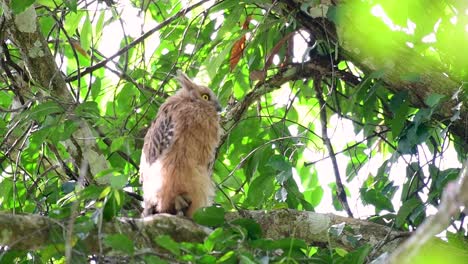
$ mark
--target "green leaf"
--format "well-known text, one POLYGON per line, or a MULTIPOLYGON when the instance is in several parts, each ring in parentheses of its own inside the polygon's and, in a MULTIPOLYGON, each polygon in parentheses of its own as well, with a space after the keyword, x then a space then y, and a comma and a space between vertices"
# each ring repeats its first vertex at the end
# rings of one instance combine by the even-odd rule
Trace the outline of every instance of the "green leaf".
POLYGON ((324 193, 324 191, 322 187, 321 186, 317 186, 317 187, 312 188, 314 189, 304 191, 304 195, 307 201, 308 201, 312 204, 311 205, 315 207, 319 205, 323 197, 324 193))
POLYGON ((257 151, 252 155, 250 156, 245 165, 244 168, 245 173, 248 180, 252 179, 257 171, 257 170, 260 160, 259 156, 261 155, 261 151, 257 151))
POLYGON ((433 171, 434 169, 432 168, 432 172, 430 169, 430 174, 433 180, 432 183, 434 185, 434 189, 437 190, 441 191, 446 185, 449 181, 455 180, 458 176, 460 172, 460 169, 455 168, 451 168, 443 171, 433 171))
POLYGON ((442 98, 443 99, 445 97, 444 95, 433 93, 434 94, 430 94, 425 100, 425 104, 431 108, 433 108, 439 104, 442 98))
POLYGON ((104 21, 106 12, 100 12, 100 14, 97 22, 95 28, 95 33, 94 37, 97 39, 101 38, 102 32, 104 25, 104 21))
POLYGON ((348 250, 347 252, 346 250, 342 248, 337 247, 333 249, 335 250, 335 251, 339 256, 343 257, 347 255, 348 254, 348 250))
POLYGON ((170 236, 166 235, 162 235, 155 238, 154 239, 155 242, 160 246, 169 251, 173 254, 177 256, 179 256, 181 253, 179 244, 173 240, 170 236))
POLYGON ((215 6, 211 9, 212 12, 216 12, 224 10, 231 10, 239 4, 237 1, 223 1, 221 2, 217 2, 215 6))
POLYGON ((219 258, 217 263, 223 264, 224 263, 237 263, 236 261, 236 257, 235 252, 231 250, 231 251, 226 252, 224 255, 219 258))
POLYGON ((121 149, 122 145, 123 146, 127 139, 127 137, 119 137, 112 140, 111 148, 111 152, 116 152, 116 151, 121 149))
POLYGON ((63 125, 63 131, 60 136, 60 139, 61 141, 69 139, 74 132, 79 128, 79 122, 75 120, 66 120, 63 125))
POLYGON ((326 16, 329 20, 338 25, 341 23, 342 23, 342 19, 344 12, 344 8, 340 7, 342 6, 336 6, 332 5, 328 8, 326 16))
POLYGON ((371 204, 375 206, 377 210, 387 210, 391 212, 393 212, 394 211, 393 206, 389 198, 383 195, 382 192, 378 191, 374 189, 372 189, 365 191, 361 191, 362 198, 364 203, 367 204, 371 204))
POLYGON ((214 250, 215 244, 225 239, 224 237, 225 233, 223 228, 219 227, 221 228, 216 228, 204 241, 204 246, 207 252, 210 252, 214 250))
POLYGON ((30 118, 40 122, 41 121, 45 118, 53 114, 62 113, 63 109, 60 105, 55 102, 51 101, 47 102, 45 102, 38 105, 37 105, 30 110, 29 114, 30 118))
POLYGON ((392 131, 393 136, 396 137, 400 134, 406 122, 409 109, 409 104, 407 98, 408 94, 406 90, 397 94, 391 99, 390 104, 390 108, 394 115, 391 121, 390 120, 390 124, 392 131))
POLYGON ((248 192, 246 201, 245 201, 248 206, 258 207, 265 202, 266 199, 271 197, 274 190, 273 176, 266 174, 261 174, 252 181, 249 187, 249 191, 248 192))
POLYGON ((371 248, 372 250, 371 246, 366 244, 351 252, 345 255, 343 261, 338 263, 345 263, 362 264, 366 262, 366 258, 370 252, 371 248))
POLYGON ((91 22, 88 15, 87 14, 83 25, 81 31, 80 38, 80 42, 81 46, 85 51, 89 51, 92 43, 92 27, 91 22))
POLYGON ((396 227, 398 228, 404 225, 408 217, 418 206, 423 204, 419 198, 414 197, 404 202, 402 206, 400 208, 397 215, 396 220, 396 227))
POLYGON ((5 179, 0 182, 0 205, 6 201, 7 201, 10 196, 12 195, 11 193, 13 190, 13 185, 12 181, 8 179, 5 179))
POLYGON ((246 255, 245 253, 241 253, 241 255, 239 257, 239 263, 244 264, 257 264, 257 263, 252 256, 246 255))
POLYGON ((347 181, 351 182, 358 173, 361 168, 361 167, 365 165, 368 159, 368 155, 364 154, 367 149, 367 147, 363 144, 361 144, 356 147, 349 150, 349 157, 351 158, 349 162, 346 169, 347 181))
POLYGON ((77 0, 64 0, 65 5, 73 12, 76 13, 77 11, 77 0))
MULTIPOLYGON (((231 35, 236 28, 240 31, 240 28, 238 24, 240 20, 240 17, 244 11, 244 7, 241 5, 236 5, 233 9, 229 10, 229 13, 225 14, 225 20, 224 20, 222 25, 218 32, 218 34, 214 42, 226 38, 226 35, 231 35)), ((230 51, 230 48, 227 48, 228 52, 230 51)))
POLYGON ((370 79, 379 79, 383 77, 385 73, 385 70, 383 69, 378 69, 380 70, 373 71, 369 76, 370 79))
POLYGON ((123 197, 120 190, 115 190, 111 192, 106 201, 103 212, 103 216, 106 221, 109 221, 113 219, 120 211, 122 207, 123 203, 123 197))
POLYGON ((68 181, 63 183, 61 188, 64 193, 66 194, 70 193, 75 190, 75 189, 77 182, 75 181, 68 181))
POLYGON ((75 32, 77 29, 82 18, 86 13, 87 12, 79 12, 73 11, 76 13, 70 13, 67 17, 67 23, 64 23, 64 27, 67 32, 75 32))
POLYGON ((81 117, 88 118, 98 118, 100 117, 100 113, 97 102, 92 101, 87 101, 89 102, 84 102, 77 106, 74 113, 81 117))
POLYGON ((198 263, 209 264, 216 263, 216 258, 214 256, 208 255, 203 255, 198 261, 198 263))
POLYGON ((120 234, 109 234, 111 235, 106 235, 104 238, 104 244, 109 247, 115 250, 123 252, 127 254, 131 254, 131 256, 134 252, 134 245, 133 241, 129 239, 126 235, 120 234))
POLYGON ((222 49, 218 54, 214 54, 214 56, 213 57, 209 57, 207 61, 203 64, 206 65, 206 66, 209 76, 215 76, 217 72, 220 68, 221 66, 227 58, 227 56, 230 52, 231 49, 234 44, 234 42, 232 42, 229 46, 222 49))
POLYGON ((234 225, 238 225, 244 228, 248 231, 248 235, 250 239, 257 239, 261 237, 262 235, 262 230, 259 224, 253 220, 252 219, 240 218, 241 219, 237 219, 231 222, 230 223, 234 225))
POLYGON ((92 82, 91 89, 91 95, 94 100, 96 100, 99 96, 101 92, 101 78, 97 77, 93 83, 92 82))
POLYGON ((54 8, 58 6, 57 5, 62 3, 62 0, 55 1, 47 0, 36 0, 36 4, 46 6, 50 8, 54 8))
POLYGON ((131 99, 136 96, 136 94, 137 90, 136 90, 134 85, 130 83, 128 83, 123 86, 117 97, 117 104, 120 111, 125 112, 129 111, 131 109, 132 105, 132 101, 131 99))
POLYGON ((166 264, 169 263, 163 260, 157 256, 149 255, 145 255, 144 258, 144 263, 149 264, 166 264))
POLYGON ((194 213, 193 218, 196 223, 207 226, 213 227, 217 227, 223 225, 225 220, 224 221, 225 212, 223 208, 215 206, 210 206, 212 207, 207 207, 199 209, 194 213))
POLYGON ((35 0, 11 0, 11 9, 12 9, 14 14, 17 15, 23 12, 24 11, 33 4, 34 4, 35 0))
POLYGON ((117 189, 122 189, 127 184, 128 180, 127 176, 123 174, 118 173, 114 173, 110 178, 110 183, 112 188, 117 189))
POLYGON ((291 162, 286 161, 284 157, 280 155, 276 155, 271 157, 267 165, 279 171, 289 171, 292 167, 290 163, 291 162))

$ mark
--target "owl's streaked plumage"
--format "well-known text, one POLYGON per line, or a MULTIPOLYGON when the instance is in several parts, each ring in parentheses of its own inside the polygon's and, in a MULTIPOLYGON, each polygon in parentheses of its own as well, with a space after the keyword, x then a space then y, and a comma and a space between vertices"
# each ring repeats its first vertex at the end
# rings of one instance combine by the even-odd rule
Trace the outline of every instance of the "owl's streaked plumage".
POLYGON ((221 108, 217 98, 213 92, 207 87, 195 84, 183 72, 178 72, 177 78, 182 87, 172 96, 167 99, 165 103, 161 105, 156 118, 149 129, 145 137, 140 164, 140 180, 142 184, 145 207, 143 212, 143 216, 160 213, 182 214, 191 217, 196 209, 210 205, 214 192, 214 187, 211 179, 212 167, 215 156, 215 150, 219 143, 220 135, 220 123, 218 112, 221 108))

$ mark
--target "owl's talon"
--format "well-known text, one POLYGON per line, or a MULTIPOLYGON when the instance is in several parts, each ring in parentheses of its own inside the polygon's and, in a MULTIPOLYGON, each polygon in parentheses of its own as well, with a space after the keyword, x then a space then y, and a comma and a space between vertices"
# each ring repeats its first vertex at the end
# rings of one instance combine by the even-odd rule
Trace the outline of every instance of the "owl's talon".
POLYGON ((145 207, 142 213, 142 217, 150 216, 151 215, 157 214, 156 207, 156 205, 152 206, 145 206, 145 207))
POLYGON ((175 201, 175 205, 174 205, 176 212, 177 215, 182 216, 186 215, 186 213, 191 204, 191 199, 188 195, 184 194, 182 195, 180 195, 176 196, 175 201))

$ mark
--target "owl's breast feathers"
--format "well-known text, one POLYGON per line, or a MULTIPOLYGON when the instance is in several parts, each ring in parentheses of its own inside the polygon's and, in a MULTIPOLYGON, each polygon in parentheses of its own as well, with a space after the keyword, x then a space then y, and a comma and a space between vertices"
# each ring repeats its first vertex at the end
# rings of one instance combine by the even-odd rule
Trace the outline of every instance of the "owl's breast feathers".
POLYGON ((156 120, 152 124, 145 137, 145 141, 141 158, 140 173, 140 179, 142 183, 145 206, 144 215, 160 212, 176 213, 177 209, 176 200, 181 198, 191 205, 183 213, 190 217, 197 208, 209 205, 214 194, 214 187, 211 180, 211 165, 215 157, 215 151, 219 141, 220 128, 219 119, 215 107, 211 107, 192 101, 169 100, 160 107, 156 120))
POLYGON ((178 154, 175 158, 180 165, 193 166, 204 166, 210 163, 214 158, 214 152, 219 141, 220 129, 219 118, 215 108, 196 101, 170 100, 174 98, 169 98, 160 108, 156 119, 152 124, 146 135, 143 150, 146 160, 150 164, 154 163, 157 159, 170 155, 178 154))

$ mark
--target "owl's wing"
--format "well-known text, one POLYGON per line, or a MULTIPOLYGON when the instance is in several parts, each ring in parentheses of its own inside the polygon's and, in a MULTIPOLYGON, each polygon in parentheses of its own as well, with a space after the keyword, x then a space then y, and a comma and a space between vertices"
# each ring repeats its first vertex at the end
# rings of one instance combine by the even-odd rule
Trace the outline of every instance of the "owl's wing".
POLYGON ((156 161, 162 154, 172 144, 174 136, 174 125, 172 116, 168 113, 167 109, 164 104, 160 110, 156 119, 152 124, 146 135, 144 140, 143 153, 145 160, 140 162, 147 162, 149 166, 156 161))

